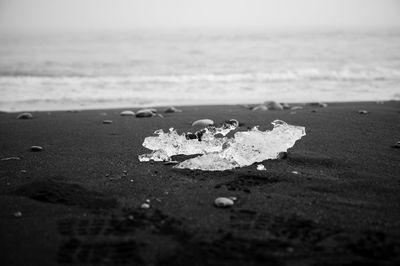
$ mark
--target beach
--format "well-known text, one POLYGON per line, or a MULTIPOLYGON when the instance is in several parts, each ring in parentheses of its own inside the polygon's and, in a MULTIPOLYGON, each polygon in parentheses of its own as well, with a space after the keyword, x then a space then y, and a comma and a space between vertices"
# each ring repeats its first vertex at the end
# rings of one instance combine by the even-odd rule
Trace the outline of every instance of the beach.
MULTIPOLYGON (((1 261, 7 265, 160 265, 398 265, 400 261, 400 149, 392 147, 399 141, 400 123, 400 103, 396 101, 362 102, 330 103, 325 108, 306 105, 297 110, 280 110, 252 111, 240 105, 180 106, 182 113, 163 113, 163 107, 156 108, 163 117, 138 118, 133 116, 120 116, 120 111, 133 109, 32 112, 33 119, 17 119, 18 113, 0 113, 0 225, 1 261), (306 135, 287 151, 287 155, 280 159, 263 161, 266 171, 257 170, 257 164, 225 171, 196 171, 175 169, 161 162, 139 162, 138 155, 151 152, 142 146, 144 139, 158 129, 167 130, 172 127, 180 133, 193 131, 192 122, 204 118, 211 119, 218 125, 229 119, 237 119, 240 123, 239 131, 259 125, 261 130, 272 129, 271 122, 278 118, 290 124, 306 127, 306 135), (216 197, 236 197, 235 204, 229 208, 218 208, 213 204, 216 197), (41 146, 44 150, 35 152, 29 149, 32 145, 41 146), (103 120, 112 120, 112 124, 103 124, 103 120), (145 202, 151 208, 142 208, 145 202)), ((184 156, 177 156, 175 160, 182 161, 184 156)))

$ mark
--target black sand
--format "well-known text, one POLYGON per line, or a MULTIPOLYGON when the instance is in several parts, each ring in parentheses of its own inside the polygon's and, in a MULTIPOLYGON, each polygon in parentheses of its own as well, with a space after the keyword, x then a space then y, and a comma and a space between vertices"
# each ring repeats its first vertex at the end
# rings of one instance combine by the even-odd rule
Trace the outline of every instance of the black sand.
POLYGON ((239 106, 182 107, 183 112, 166 114, 164 118, 157 117, 149 118, 121 117, 118 110, 70 112, 37 112, 32 120, 17 120, 17 114, 0 113, 0 158, 17 157, 21 159, 0 160, 0 261, 7 265, 249 265, 395 265, 400 263, 400 150, 392 147, 400 138, 400 104, 396 102, 380 103, 331 103, 326 109, 306 106, 303 110, 254 112, 239 106), (283 159, 263 162, 268 171, 256 171, 256 165, 224 172, 207 172, 172 169, 171 165, 138 162, 137 156, 149 151, 141 146, 143 140, 157 129, 177 128, 178 132, 192 131, 191 121, 207 117, 219 123, 231 118, 239 119, 242 130, 256 125, 271 128, 270 122, 278 118, 292 124, 305 126, 307 135, 294 146, 283 159), (213 206, 214 199, 220 196, 234 196, 239 199, 231 209, 221 209, 213 206), (45 150, 34 153, 28 149, 34 145, 42 146, 45 150), (149 198, 151 207, 147 210, 139 208, 149 198), (101 124, 104 119, 113 120, 113 124, 101 124), (359 109, 369 110, 369 114, 358 114, 359 109))

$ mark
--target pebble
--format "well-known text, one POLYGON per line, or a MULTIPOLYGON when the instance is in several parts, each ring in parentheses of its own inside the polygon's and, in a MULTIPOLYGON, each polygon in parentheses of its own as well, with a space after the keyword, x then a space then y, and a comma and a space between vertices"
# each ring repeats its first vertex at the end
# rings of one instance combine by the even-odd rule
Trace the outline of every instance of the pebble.
POLYGON ((267 109, 276 110, 283 110, 284 108, 281 104, 274 101, 268 101, 263 104, 269 108, 267 109))
POLYGON ((33 115, 30 113, 22 113, 18 115, 17 118, 18 119, 33 119, 33 115))
POLYGON ((17 211, 13 213, 13 216, 16 217, 22 217, 22 212, 18 211, 17 211))
POLYGON ((367 114, 370 113, 366 110, 359 110, 358 113, 361 114, 367 114))
POLYGON ((304 108, 301 106, 294 106, 289 109, 294 110, 300 110, 304 108))
POLYGON ((266 171, 266 169, 264 165, 260 164, 258 165, 257 166, 257 170, 260 171, 266 171))
POLYGON ((103 120, 103 122, 101 123, 106 124, 112 124, 112 120, 103 120))
POLYGON ((321 102, 315 102, 308 104, 311 106, 317 106, 323 108, 327 107, 328 105, 328 104, 321 102))
POLYGON ((237 201, 237 197, 229 197, 229 199, 231 199, 233 201, 237 201))
POLYGON ((98 114, 102 116, 107 116, 107 113, 103 112, 102 112, 98 114))
POLYGON ((215 199, 214 204, 217 207, 225 208, 230 207, 234 205, 234 201, 232 199, 224 197, 219 197, 215 199))
POLYGON ((312 109, 314 110, 312 110, 310 111, 314 113, 318 111, 316 109, 312 109))
POLYGON ((38 152, 43 151, 43 147, 39 146, 32 146, 31 145, 30 150, 34 152, 38 152))
POLYGON ((239 121, 235 119, 230 119, 226 121, 225 120, 225 124, 234 125, 232 126, 238 127, 239 125, 239 121))
POLYGON ((290 109, 290 105, 287 103, 281 103, 281 104, 284 110, 285 109, 290 109))
POLYGON ((400 141, 399 141, 394 145, 391 147, 399 149, 400 147, 400 141))
POLYGON ((135 116, 135 113, 134 112, 129 110, 124 110, 126 111, 122 111, 120 114, 120 116, 135 116))
POLYGON ((214 121, 210 119, 202 119, 198 120, 192 123, 192 126, 209 126, 214 125, 214 121))
POLYGON ((180 163, 178 161, 170 160, 172 161, 168 161, 163 164, 165 165, 174 165, 180 163))
POLYGON ((142 109, 136 112, 136 117, 142 118, 147 117, 152 117, 156 115, 157 110, 155 109, 142 109))
POLYGON ((148 203, 143 203, 141 206, 142 209, 149 209, 150 208, 150 204, 148 203))
POLYGON ((167 108, 163 111, 166 113, 172 113, 181 112, 183 111, 172 106, 167 108))
POLYGON ((22 159, 19 157, 8 157, 6 158, 2 158, 1 161, 18 160, 22 159))
POLYGON ((256 106, 250 109, 253 111, 267 111, 268 109, 268 107, 264 105, 260 105, 256 106))
POLYGON ((293 171, 290 173, 296 174, 296 175, 300 173, 297 171, 293 171))

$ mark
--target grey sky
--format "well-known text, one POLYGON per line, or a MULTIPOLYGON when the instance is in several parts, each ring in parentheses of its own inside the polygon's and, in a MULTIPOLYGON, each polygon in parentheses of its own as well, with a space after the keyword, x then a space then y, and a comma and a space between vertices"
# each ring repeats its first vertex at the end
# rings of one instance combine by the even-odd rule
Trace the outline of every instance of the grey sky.
POLYGON ((0 0, 0 28, 5 29, 35 30, 50 29, 54 30, 63 29, 113 29, 136 28, 255 28, 278 28, 337 27, 341 28, 400 27, 400 0, 0 0))

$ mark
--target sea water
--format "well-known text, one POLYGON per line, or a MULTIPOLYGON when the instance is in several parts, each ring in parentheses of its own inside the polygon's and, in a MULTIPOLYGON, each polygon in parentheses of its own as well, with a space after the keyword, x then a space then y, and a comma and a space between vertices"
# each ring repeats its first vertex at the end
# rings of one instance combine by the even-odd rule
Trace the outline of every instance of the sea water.
POLYGON ((226 104, 256 103, 272 100, 283 102, 331 101, 370 101, 400 99, 400 31, 393 30, 381 31, 331 31, 327 32, 250 30, 244 31, 205 31, 197 30, 151 31, 128 30, 124 31, 49 33, 0 33, 0 110, 7 111, 32 110, 48 110, 175 105, 226 104))

